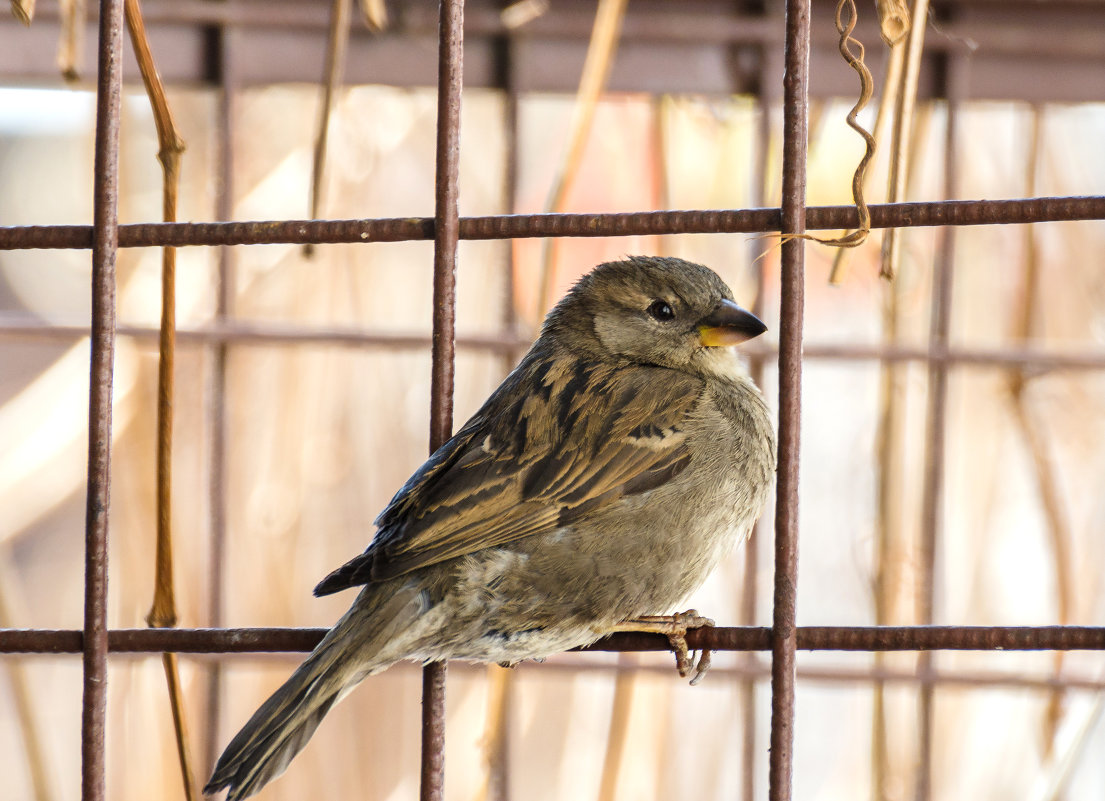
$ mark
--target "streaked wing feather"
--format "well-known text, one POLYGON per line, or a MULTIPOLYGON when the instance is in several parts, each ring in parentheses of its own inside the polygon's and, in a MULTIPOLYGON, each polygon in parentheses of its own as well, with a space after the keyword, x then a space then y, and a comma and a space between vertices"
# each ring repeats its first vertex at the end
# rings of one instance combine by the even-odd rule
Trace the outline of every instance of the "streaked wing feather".
POLYGON ((482 549, 552 530, 627 495, 655 488, 683 470, 691 460, 682 431, 683 421, 702 393, 702 382, 694 377, 661 368, 634 365, 618 367, 572 361, 558 371, 543 364, 519 375, 513 392, 497 392, 457 437, 464 437, 447 455, 416 474, 379 518, 380 534, 363 557, 355 578, 361 581, 384 579, 482 549), (513 402, 502 403, 504 393, 513 402))

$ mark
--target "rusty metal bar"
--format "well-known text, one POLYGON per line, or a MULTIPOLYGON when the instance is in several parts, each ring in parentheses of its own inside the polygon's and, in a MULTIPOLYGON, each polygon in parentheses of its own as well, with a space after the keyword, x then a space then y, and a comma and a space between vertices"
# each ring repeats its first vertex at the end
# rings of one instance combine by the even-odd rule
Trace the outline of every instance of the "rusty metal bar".
MULTIPOLYGON (((222 627, 224 619, 225 597, 227 507, 227 447, 226 383, 230 338, 211 338, 203 340, 210 345, 210 369, 206 406, 206 413, 210 436, 207 458, 208 526, 209 547, 208 564, 208 618, 212 627, 222 627)), ((218 220, 227 221, 233 217, 234 110, 237 81, 230 52, 233 30, 223 27, 216 30, 217 41, 216 52, 220 90, 217 110, 217 171, 215 215, 218 220)), ((210 776, 219 753, 219 728, 223 694, 223 664, 216 659, 209 667, 207 681, 203 773, 210 776)), ((227 246, 218 250, 217 263, 214 326, 218 329, 225 327, 230 316, 234 291, 232 252, 227 246)), ((178 342, 188 341, 177 329, 178 342)))
MULTIPOLYGON (((938 362, 950 365, 1018 369, 1028 368, 1039 371, 1070 370, 1097 370, 1105 368, 1105 352, 1075 352, 1020 348, 923 347, 877 343, 857 344, 806 343, 803 347, 803 359, 852 361, 875 360, 898 362, 938 362)), ((312 327, 264 322, 233 321, 178 330, 178 341, 183 344, 225 343, 246 346, 289 344, 300 346, 383 347, 391 349, 422 349, 432 345, 432 337, 425 334, 363 329, 312 327)), ((0 339, 71 340, 90 335, 85 325, 54 325, 26 317, 0 314, 0 339)), ((456 348, 489 351, 506 354, 523 350, 531 344, 530 340, 505 331, 500 334, 456 335, 456 348)), ((778 349, 770 344, 747 343, 740 351, 753 362, 777 357, 778 349)), ((157 339, 157 329, 146 326, 119 324, 116 329, 117 336, 148 340, 157 339)))
POLYGON ((804 240, 786 235, 801 235, 806 229, 806 173, 810 13, 809 0, 786 0, 785 23, 781 223, 782 231, 779 344, 779 424, 775 527, 775 558, 772 639, 771 717, 768 796, 771 801, 790 801, 792 789, 795 687, 796 616, 799 518, 799 480, 802 342, 804 306, 804 240))
MULTIPOLYGON (((463 70, 463 0, 442 0, 440 7, 438 64, 436 172, 435 184, 433 314, 430 431, 430 452, 435 452, 452 434, 453 395, 455 362, 456 264, 459 227, 458 199, 460 116, 463 70)), ((436 661, 425 666, 423 673, 420 801, 441 801, 444 793, 445 697, 446 663, 436 661)))
MULTIPOLYGON (((550 237, 593 237, 709 233, 761 233, 781 230, 781 210, 776 208, 761 209, 656 211, 631 213, 498 215, 461 218, 458 238, 475 240, 550 237)), ((306 220, 188 223, 138 223, 119 226, 120 248, 169 246, 386 242, 434 239, 434 218, 389 218, 353 220, 306 220)), ((1004 200, 967 200, 870 205, 872 228, 985 225, 1105 219, 1105 196, 1027 198, 1004 200)), ((80 249, 91 247, 92 228, 80 225, 0 227, 0 249, 80 249)), ((805 208, 807 230, 854 228, 858 223, 855 206, 824 206, 805 208)))
MULTIPOLYGON (((711 8, 662 11, 654 7, 644 14, 628 14, 622 30, 626 41, 682 41, 699 43, 754 44, 777 48, 782 44, 782 34, 772 17, 748 14, 716 14, 711 8)), ((147 22, 170 25, 186 24, 325 31, 330 20, 326 5, 281 0, 269 3, 229 1, 214 3, 203 0, 154 0, 143 8, 147 22)), ((985 19, 942 22, 940 37, 933 37, 931 49, 938 52, 962 47, 963 41, 972 41, 984 52, 1021 55, 1027 50, 1036 54, 1098 56, 1101 51, 1092 25, 1079 28, 1067 24, 1059 31, 1038 30, 1033 38, 1021 25, 985 19)), ((528 35, 552 38, 586 39, 590 32, 594 13, 582 4, 575 8, 553 4, 547 13, 525 26, 528 35)), ((408 3, 391 30, 392 34, 433 35, 436 21, 428 3, 408 3)), ((501 36, 510 32, 497 9, 476 7, 469 11, 469 34, 476 36, 501 36)), ((879 34, 876 24, 862 19, 855 34, 862 41, 876 40, 879 34)), ((813 38, 821 48, 834 46, 837 39, 830 25, 824 30, 813 30, 813 38)), ((45 20, 58 19, 59 11, 56 4, 43 5, 37 16, 45 20)))
POLYGON ((115 263, 118 239, 118 148, 122 77, 123 0, 102 0, 99 31, 93 201, 89 421, 85 547, 84 626, 82 636, 83 690, 81 736, 81 801, 103 801, 106 794, 105 749, 108 637, 107 633, 108 519, 109 514, 113 368, 115 339, 115 263))
MULTIPOLYGON (((970 670, 942 670, 923 675, 911 670, 886 668, 808 667, 799 666, 796 671, 797 678, 828 684, 866 682, 881 682, 915 686, 923 681, 948 686, 1019 689, 1049 692, 1057 689, 1099 692, 1105 689, 1105 678, 1070 674, 1058 677, 1052 673, 1040 676, 1027 675, 1021 672, 970 670)), ((567 656, 541 664, 521 663, 514 668, 519 671, 551 671, 555 673, 607 673, 640 672, 670 677, 671 669, 667 662, 629 664, 616 661, 596 661, 585 657, 567 656)), ((715 665, 710 672, 712 677, 759 681, 770 677, 770 665, 755 658, 751 663, 738 663, 732 666, 715 665)), ((242 659, 267 662, 281 660, 300 662, 299 650, 243 654, 242 659)), ((451 668, 460 673, 483 674, 487 668, 478 664, 460 662, 451 668)), ((221 659, 224 652, 188 653, 188 658, 197 661, 221 659)), ((408 662, 395 665, 390 670, 403 672, 421 669, 419 665, 408 662)), ((117 653, 116 658, 144 659, 149 652, 117 653)))
MULTIPOLYGON (((749 678, 741 682, 740 691, 742 716, 741 729, 741 795, 742 801, 755 801, 755 764, 757 741, 756 687, 754 681, 749 678)), ((757 613, 757 585, 760 539, 766 535, 767 521, 761 517, 744 546, 744 565, 740 598, 739 620, 743 626, 755 625, 757 613)), ((757 104, 758 117, 754 137, 752 159, 753 164, 752 193, 751 202, 760 205, 766 204, 767 170, 771 136, 769 107, 762 101, 757 104)), ((755 277, 755 293, 751 306, 752 312, 762 319, 765 305, 766 285, 766 268, 765 257, 769 244, 764 240, 753 239, 749 250, 755 277)), ((765 357, 757 354, 750 357, 749 375, 758 387, 764 387, 765 357)), ((745 665, 750 667, 755 656, 748 654, 745 665)))
MULTIPOLYGON (((920 550, 920 580, 917 621, 930 626, 934 620, 937 573, 937 550, 941 524, 947 426, 948 367, 944 363, 930 362, 928 374, 928 394, 926 416, 926 445, 923 481, 920 550)), ((934 261, 929 342, 931 347, 946 348, 949 342, 955 249, 955 228, 949 227, 940 230, 939 250, 934 261)), ((934 722, 934 686, 923 680, 918 697, 918 761, 914 797, 918 801, 928 801, 932 796, 932 773, 934 722)), ((957 156, 958 108, 964 85, 962 63, 953 58, 947 65, 946 75, 948 96, 943 179, 945 198, 956 195, 958 162, 957 156)), ((921 653, 918 658, 918 671, 923 677, 933 671, 932 653, 921 653)))
MULTIPOLYGON (((917 651, 936 650, 975 651, 1080 650, 1105 651, 1105 626, 995 626, 871 626, 861 627, 811 626, 796 628, 797 650, 820 651, 917 651)), ((166 651, 195 654, 306 652, 314 648, 328 629, 261 627, 220 629, 114 629, 107 633, 107 646, 110 653, 160 653, 166 651)), ((82 634, 81 630, 0 629, 0 653, 49 654, 82 653, 82 634)), ((705 647, 720 651, 769 651, 772 646, 772 629, 767 627, 711 627, 688 631, 687 644, 693 650, 705 647)), ((640 633, 617 633, 581 651, 663 651, 671 648, 666 636, 640 633)))

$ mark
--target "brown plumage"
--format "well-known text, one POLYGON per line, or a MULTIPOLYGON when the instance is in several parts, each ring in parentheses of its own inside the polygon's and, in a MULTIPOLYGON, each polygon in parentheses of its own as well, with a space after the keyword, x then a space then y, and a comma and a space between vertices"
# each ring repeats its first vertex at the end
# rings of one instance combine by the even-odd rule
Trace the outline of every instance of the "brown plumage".
POLYGON ((766 498, 774 465, 774 438, 767 407, 727 346, 760 334, 765 326, 734 303, 729 288, 709 269, 677 259, 640 257, 601 265, 582 279, 548 316, 539 338, 518 366, 465 426, 412 476, 377 519, 378 532, 366 551, 321 580, 316 596, 364 585, 353 605, 293 676, 259 709, 227 748, 204 792, 230 787, 229 799, 247 798, 279 774, 305 743, 329 708, 359 681, 399 660, 463 659, 512 663, 591 643, 627 620, 671 611, 702 583, 726 552, 747 535, 766 498))

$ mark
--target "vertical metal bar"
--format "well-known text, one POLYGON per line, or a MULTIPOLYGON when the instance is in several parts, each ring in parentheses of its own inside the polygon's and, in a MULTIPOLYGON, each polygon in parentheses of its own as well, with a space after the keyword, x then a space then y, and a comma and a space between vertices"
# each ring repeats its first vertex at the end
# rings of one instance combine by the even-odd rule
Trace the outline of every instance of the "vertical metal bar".
MULTIPOLYGON (((755 801, 756 718, 755 701, 756 679, 749 677, 741 682, 742 734, 742 785, 741 798, 745 801, 755 801)), ((759 541, 766 533, 765 521, 760 520, 744 548, 744 564, 740 608, 740 623, 746 626, 755 625, 757 612, 757 582, 759 555, 759 541)), ((754 135, 753 152, 752 207, 763 207, 766 203, 766 168, 770 138, 770 111, 761 93, 758 104, 758 119, 754 135)), ((753 259, 756 290, 751 306, 753 313, 762 318, 765 304, 766 272, 764 256, 768 247, 767 240, 752 239, 749 251, 753 259)), ((765 368, 763 356, 753 356, 750 362, 750 376, 757 385, 763 388, 765 368)), ((758 656, 750 652, 742 657, 750 669, 758 662, 758 656)))
MULTIPOLYGON (((488 674, 488 685, 492 700, 488 705, 496 714, 489 714, 488 773, 486 798, 490 801, 508 801, 511 795, 511 734, 515 676, 513 672, 490 668, 498 673, 488 674)), ((504 87, 504 114, 503 118, 505 149, 504 157, 503 194, 504 213, 515 214, 517 206, 519 156, 519 95, 516 66, 517 45, 509 30, 499 42, 499 83, 504 87)), ((518 331, 518 319, 515 301, 515 263, 513 242, 507 239, 504 263, 504 282, 500 318, 502 337, 516 338, 518 331)), ((510 348, 500 356, 503 376, 510 372, 521 357, 520 348, 510 348)))
MULTIPOLYGON (((208 603, 211 627, 219 629, 224 623, 225 596, 227 483, 226 468, 227 438, 226 407, 226 377, 229 345, 225 339, 213 344, 207 403, 208 425, 211 432, 208 473, 209 529, 210 542, 208 567, 209 587, 208 603)), ((233 119, 234 97, 237 87, 232 64, 231 43, 232 31, 225 26, 217 29, 215 50, 221 91, 217 109, 218 173, 216 185, 215 213, 217 220, 228 221, 232 218, 233 191, 233 119)), ((223 661, 212 660, 207 676, 206 743, 205 773, 210 774, 218 755, 218 732, 222 695, 223 661)), ((232 247, 222 245, 217 252, 215 326, 223 326, 230 315, 233 292, 232 247)))
POLYGON ((106 796, 105 741, 107 686, 107 646, 108 516, 110 500, 110 466, 113 372, 115 336, 115 260, 118 242, 118 146, 121 97, 123 0, 101 0, 99 30, 94 179, 88 466, 86 511, 82 726, 82 801, 102 801, 106 796))
MULTIPOLYGON (((463 0, 442 0, 440 7, 436 174, 435 231, 430 438, 431 453, 446 442, 452 433, 454 371, 456 251, 459 232, 458 198, 460 111, 463 67, 463 0)), ((432 663, 423 669, 421 801, 440 801, 444 794, 445 663, 432 663)))
MULTIPOLYGON (((519 160, 519 115, 520 95, 517 84, 517 45, 513 36, 508 34, 502 44, 502 81, 505 88, 504 109, 505 144, 504 196, 506 213, 513 214, 517 212, 519 160)), ((505 282, 502 312, 502 328, 505 335, 514 337, 517 333, 518 322, 514 296, 516 288, 515 271, 516 267, 513 244, 510 240, 505 265, 505 282)), ((504 354, 505 372, 509 372, 523 354, 518 350, 513 350, 504 354)))
POLYGON ((786 236, 805 232, 805 207, 810 0, 787 0, 785 22, 782 187, 781 205, 783 242, 781 250, 781 295, 779 349, 779 453, 777 483, 772 662, 772 702, 769 771, 769 798, 773 801, 789 801, 791 793, 794 729, 798 512, 801 387, 801 360, 804 293, 804 241, 786 236))
MULTIPOLYGON (((929 363, 928 395, 926 417, 926 447, 923 482, 920 558, 920 596, 918 600, 918 623, 929 626, 934 622, 936 565, 943 491, 946 437, 948 365, 943 359, 929 363)), ((939 252, 934 262, 929 341, 930 351, 943 351, 949 342, 956 234, 954 226, 940 229, 939 252)), ((918 655, 917 669, 921 682, 918 713, 919 719, 918 765, 915 790, 916 801, 928 801, 932 791, 932 745, 934 718, 934 686, 932 682, 933 654, 928 650, 918 655)), ((959 57, 951 56, 946 67, 947 122, 945 132, 944 199, 953 199, 958 193, 958 110, 966 91, 965 62, 959 57)))

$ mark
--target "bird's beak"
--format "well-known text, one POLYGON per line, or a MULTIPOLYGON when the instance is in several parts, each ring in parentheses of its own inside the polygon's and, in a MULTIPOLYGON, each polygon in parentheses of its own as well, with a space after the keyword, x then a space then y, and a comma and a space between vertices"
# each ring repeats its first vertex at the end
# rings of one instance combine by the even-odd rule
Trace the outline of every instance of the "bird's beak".
POLYGON ((710 314, 699 322, 698 329, 700 340, 704 346, 713 347, 735 345, 755 337, 766 331, 766 325, 754 315, 728 299, 723 299, 710 314))

